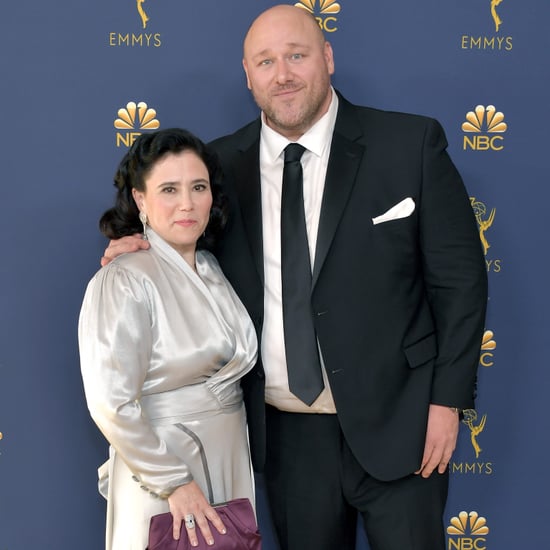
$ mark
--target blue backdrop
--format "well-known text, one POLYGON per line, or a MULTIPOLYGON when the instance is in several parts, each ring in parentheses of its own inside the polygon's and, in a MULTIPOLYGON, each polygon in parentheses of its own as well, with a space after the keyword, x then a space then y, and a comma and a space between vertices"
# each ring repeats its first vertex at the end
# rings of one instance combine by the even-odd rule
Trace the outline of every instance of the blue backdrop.
MULTIPOLYGON (((153 126, 184 126, 207 140, 232 131, 257 115, 241 69, 241 40, 249 24, 260 11, 276 3, 263 0, 119 0, 12 1, 4 3, 0 20, 1 177, 0 348, 0 550, 25 550, 29 548, 99 550, 104 544, 104 503, 96 492, 96 468, 106 457, 106 444, 88 417, 80 377, 76 332, 78 312, 86 283, 95 272, 106 243, 97 230, 98 217, 113 201, 112 178, 116 165, 135 136, 153 126)), ((544 342, 549 333, 547 202, 550 198, 548 187, 549 61, 548 0, 392 0, 303 0, 301 4, 315 13, 334 47, 336 64, 335 86, 354 102, 433 116, 442 121, 450 141, 449 151, 466 181, 486 252, 490 297, 485 340, 481 350, 477 409, 467 413, 451 468, 451 491, 446 514, 448 550, 548 548, 546 523, 550 508, 546 494, 550 485, 546 460, 550 452, 546 401, 550 378, 544 342)), ((259 509, 266 550, 276 550, 260 478, 259 509)), ((361 535, 357 548, 369 548, 361 535)))

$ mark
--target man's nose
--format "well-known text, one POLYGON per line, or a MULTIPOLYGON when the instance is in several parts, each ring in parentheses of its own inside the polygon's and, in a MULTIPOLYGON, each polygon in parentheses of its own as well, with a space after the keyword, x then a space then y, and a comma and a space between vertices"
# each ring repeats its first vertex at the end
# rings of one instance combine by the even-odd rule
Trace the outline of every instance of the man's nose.
POLYGON ((277 69, 276 78, 278 84, 284 84, 291 80, 292 80, 292 72, 288 64, 285 60, 278 60, 276 68, 277 69))

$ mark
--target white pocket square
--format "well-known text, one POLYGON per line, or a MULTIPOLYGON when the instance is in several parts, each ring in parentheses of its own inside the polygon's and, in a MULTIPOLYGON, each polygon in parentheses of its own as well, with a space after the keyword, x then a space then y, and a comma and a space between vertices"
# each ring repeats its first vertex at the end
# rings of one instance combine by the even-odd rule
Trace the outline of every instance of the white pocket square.
POLYGON ((384 213, 372 219, 374 225, 385 222, 402 218, 408 217, 414 212, 415 206, 414 200, 409 196, 392 207, 384 213))

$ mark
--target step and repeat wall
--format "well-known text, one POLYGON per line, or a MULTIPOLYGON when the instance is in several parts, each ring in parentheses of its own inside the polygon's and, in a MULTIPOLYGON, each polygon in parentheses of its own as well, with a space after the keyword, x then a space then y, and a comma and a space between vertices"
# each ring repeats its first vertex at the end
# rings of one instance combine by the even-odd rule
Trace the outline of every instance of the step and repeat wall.
MULTIPOLYGON (((97 550, 103 547, 105 503, 96 491, 96 468, 106 459, 107 445, 88 416, 81 383, 77 344, 77 318, 86 283, 96 271, 106 242, 97 229, 99 216, 114 200, 112 177, 117 164, 137 135, 155 129, 182 125, 206 140, 231 132, 258 115, 241 68, 242 39, 253 17, 277 2, 258 0, 58 0, 54 2, 5 2, 0 20, 1 175, 0 346, 0 550, 25 550, 29 548, 97 550)), ((545 343, 549 335, 548 244, 550 85, 550 2, 502 0, 303 0, 298 4, 314 13, 334 48, 336 68, 333 84, 355 103, 433 116, 441 121, 447 133, 450 153, 463 176, 477 220, 489 278, 490 302, 480 357, 477 409, 466 411, 451 469, 451 487, 445 519, 448 550, 515 550, 548 548, 549 432, 549 361, 545 343)), ((258 480, 259 519, 267 550, 277 550, 260 476, 258 480)), ((368 549, 364 535, 359 531, 357 549, 368 549)))

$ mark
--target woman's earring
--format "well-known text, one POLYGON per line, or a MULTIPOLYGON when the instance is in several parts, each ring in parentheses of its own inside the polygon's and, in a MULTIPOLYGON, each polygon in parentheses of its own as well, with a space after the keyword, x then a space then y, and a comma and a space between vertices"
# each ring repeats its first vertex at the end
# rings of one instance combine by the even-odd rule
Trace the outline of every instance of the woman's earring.
POLYGON ((147 240, 146 229, 147 231, 147 216, 145 212, 141 211, 140 210, 139 217, 139 218, 143 226, 143 240, 147 240))

